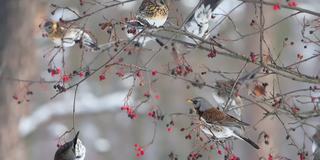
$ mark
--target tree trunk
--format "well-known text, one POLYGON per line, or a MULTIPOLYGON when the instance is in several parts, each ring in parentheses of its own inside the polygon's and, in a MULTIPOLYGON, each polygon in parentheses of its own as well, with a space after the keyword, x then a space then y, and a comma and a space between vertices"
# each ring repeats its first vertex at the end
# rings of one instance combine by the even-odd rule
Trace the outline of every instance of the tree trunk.
POLYGON ((35 66, 34 38, 33 37, 33 20, 35 13, 36 4, 34 0, 0 0, 0 33, 1 37, 0 42, 0 113, 0 160, 22 160, 26 159, 24 152, 24 148, 19 135, 18 126, 19 118, 21 115, 24 104, 18 105, 16 101, 11 97, 17 92, 19 92, 19 87, 24 83, 10 80, 9 78, 27 79, 32 77, 35 66))

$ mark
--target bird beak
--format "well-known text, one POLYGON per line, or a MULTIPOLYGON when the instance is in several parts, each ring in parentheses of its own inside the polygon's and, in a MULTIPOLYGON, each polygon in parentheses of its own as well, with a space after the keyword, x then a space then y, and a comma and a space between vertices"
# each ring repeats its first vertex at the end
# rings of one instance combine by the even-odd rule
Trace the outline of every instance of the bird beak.
POLYGON ((190 103, 193 103, 192 99, 187 99, 186 101, 190 103))

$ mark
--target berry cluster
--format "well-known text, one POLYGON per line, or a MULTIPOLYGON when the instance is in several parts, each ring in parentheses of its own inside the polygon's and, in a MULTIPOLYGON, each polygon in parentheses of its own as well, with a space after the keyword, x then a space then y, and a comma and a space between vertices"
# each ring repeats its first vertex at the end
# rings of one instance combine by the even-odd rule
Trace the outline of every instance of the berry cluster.
POLYGON ((133 108, 127 105, 125 105, 120 108, 122 111, 126 111, 128 115, 129 118, 134 119, 138 118, 138 116, 135 112, 133 108))
POLYGON ((138 144, 134 144, 135 151, 136 155, 137 158, 141 158, 145 153, 144 154, 144 149, 138 144))

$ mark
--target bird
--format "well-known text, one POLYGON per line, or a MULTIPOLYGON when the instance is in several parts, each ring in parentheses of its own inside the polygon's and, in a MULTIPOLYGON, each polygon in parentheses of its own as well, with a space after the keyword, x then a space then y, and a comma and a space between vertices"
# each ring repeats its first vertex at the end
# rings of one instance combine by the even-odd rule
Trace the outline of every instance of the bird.
POLYGON ((260 72, 262 67, 259 66, 254 69, 246 74, 238 78, 238 80, 230 79, 232 80, 217 80, 215 83, 214 90, 212 94, 214 100, 217 105, 224 107, 227 105, 230 105, 232 110, 239 116, 241 117, 241 107, 243 103, 241 97, 237 94, 241 88, 251 80, 255 78, 258 73, 260 72), (229 99, 229 104, 226 104, 229 99))
POLYGON ((211 139, 211 138, 220 140, 225 139, 231 138, 233 137, 242 140, 246 142, 252 146, 257 149, 260 149, 260 147, 254 142, 250 139, 240 134, 234 130, 230 129, 229 127, 217 125, 214 125, 206 123, 206 125, 205 126, 201 125, 200 127, 201 131, 211 139))
POLYGON ((47 20, 44 24, 44 29, 45 33, 50 40, 57 46, 64 47, 71 47, 78 43, 91 50, 99 50, 99 48, 96 40, 90 32, 86 31, 81 28, 77 26, 71 25, 72 26, 67 26, 61 22, 51 21, 53 20, 47 20))
POLYGON ((221 0, 202 0, 201 4, 195 11, 193 15, 189 18, 184 26, 185 30, 190 33, 196 36, 200 37, 204 37, 207 32, 208 32, 209 28, 209 23, 211 19, 212 21, 213 12, 218 5, 223 1, 221 0))
POLYGON ((143 0, 138 10, 136 17, 140 22, 149 26, 156 27, 160 27, 164 25, 168 17, 169 11, 169 9, 166 3, 165 4, 165 0, 143 0))
POLYGON ((317 125, 316 127, 316 131, 314 135, 312 137, 313 142, 312 143, 312 148, 313 156, 314 156, 313 160, 320 160, 320 125, 317 125))
POLYGON ((84 160, 85 156, 86 150, 85 146, 83 145, 81 141, 78 137, 79 135, 79 131, 78 131, 75 136, 71 141, 67 142, 59 147, 55 154, 54 159, 55 160, 84 160))
POLYGON ((186 100, 189 102, 193 104, 196 111, 196 112, 199 116, 200 121, 204 122, 206 127, 202 127, 201 129, 205 134, 213 136, 218 139, 223 139, 233 137, 243 140, 247 142, 255 148, 259 150, 259 146, 249 139, 236 132, 236 128, 242 128, 245 126, 249 126, 249 124, 238 119, 228 114, 221 111, 217 108, 212 106, 209 101, 202 97, 195 97, 191 99, 186 100))
POLYGON ((209 101, 202 97, 196 97, 189 99, 186 101, 193 104, 197 114, 198 114, 200 118, 203 118, 206 123, 212 124, 216 124, 224 126, 241 128, 244 126, 249 126, 249 124, 242 121, 228 114, 221 111, 217 108, 212 106, 209 101))

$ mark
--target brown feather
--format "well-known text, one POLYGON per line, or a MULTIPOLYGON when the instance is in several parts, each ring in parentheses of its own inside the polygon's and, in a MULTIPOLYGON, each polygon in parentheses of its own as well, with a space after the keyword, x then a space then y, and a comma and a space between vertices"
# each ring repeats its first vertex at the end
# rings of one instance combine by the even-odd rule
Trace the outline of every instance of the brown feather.
POLYGON ((220 124, 226 126, 239 126, 237 127, 245 126, 249 126, 249 124, 241 121, 236 118, 221 111, 216 108, 212 108, 203 112, 199 115, 205 119, 207 123, 216 124, 220 124))

